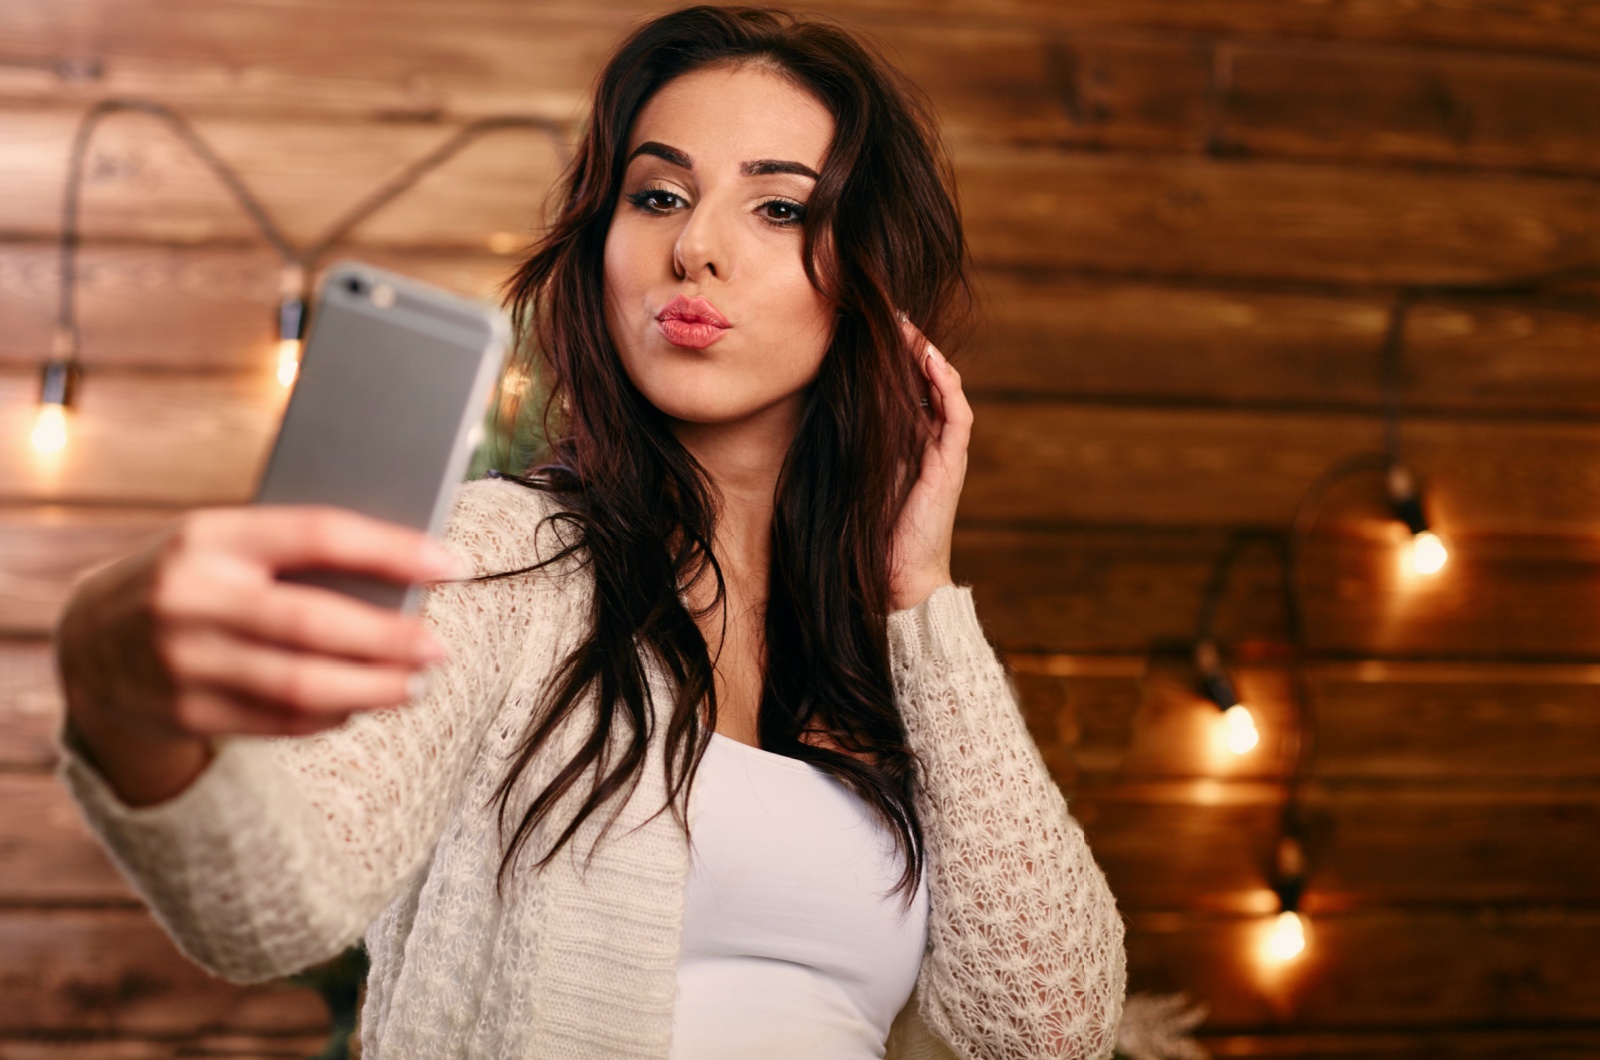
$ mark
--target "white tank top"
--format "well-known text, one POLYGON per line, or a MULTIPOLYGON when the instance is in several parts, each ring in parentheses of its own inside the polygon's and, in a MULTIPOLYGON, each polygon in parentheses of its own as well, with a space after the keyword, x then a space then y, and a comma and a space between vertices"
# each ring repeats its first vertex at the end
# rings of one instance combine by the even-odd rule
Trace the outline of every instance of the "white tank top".
POLYGON ((893 889, 902 867, 891 836, 859 797, 824 771, 805 763, 713 734, 695 779, 689 811, 692 838, 674 1016, 671 1060, 863 1060, 882 1057, 890 1023, 912 993, 926 940, 929 895, 923 880, 909 909, 893 889))

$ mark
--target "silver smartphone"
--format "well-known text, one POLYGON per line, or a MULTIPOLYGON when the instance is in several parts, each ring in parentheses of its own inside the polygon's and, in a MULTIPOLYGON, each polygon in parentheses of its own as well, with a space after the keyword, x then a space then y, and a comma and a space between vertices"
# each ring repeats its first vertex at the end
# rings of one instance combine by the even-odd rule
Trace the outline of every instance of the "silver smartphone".
MULTIPOLYGON (((331 504, 438 535, 465 472, 509 344, 510 326, 499 308, 358 262, 344 261, 329 267, 319 284, 298 376, 254 501, 259 504, 331 504)), ((284 575, 291 580, 337 589, 378 605, 410 611, 416 607, 418 589, 372 577, 325 571, 303 571, 284 575)))

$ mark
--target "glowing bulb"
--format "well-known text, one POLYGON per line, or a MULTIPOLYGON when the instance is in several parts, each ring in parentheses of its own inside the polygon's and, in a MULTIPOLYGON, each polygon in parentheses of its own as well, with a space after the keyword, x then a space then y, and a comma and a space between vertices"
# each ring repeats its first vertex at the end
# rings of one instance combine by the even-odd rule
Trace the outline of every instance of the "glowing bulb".
POLYGON ((36 452, 43 454, 51 454, 59 452, 65 447, 67 440, 67 429, 66 412, 63 405, 56 403, 45 403, 39 407, 35 424, 29 440, 36 452))
POLYGON ((1276 917, 1266 944, 1266 953, 1272 959, 1281 962, 1287 962, 1293 960, 1302 954, 1306 947, 1305 921, 1297 911, 1283 911, 1276 917))
POLYGON ((1231 752, 1237 755, 1245 754, 1258 745, 1259 734, 1252 714, 1248 708, 1241 704, 1235 704, 1223 713, 1222 720, 1226 745, 1231 752))
POLYGON ((1448 550, 1440 537, 1431 531, 1424 531, 1415 535, 1410 548, 1410 561, 1414 572, 1423 575, 1432 575, 1438 573, 1445 565, 1448 559, 1448 550))
POLYGON ((297 376, 302 343, 298 340, 290 338, 279 340, 277 354, 277 378, 280 384, 287 388, 293 384, 297 376))

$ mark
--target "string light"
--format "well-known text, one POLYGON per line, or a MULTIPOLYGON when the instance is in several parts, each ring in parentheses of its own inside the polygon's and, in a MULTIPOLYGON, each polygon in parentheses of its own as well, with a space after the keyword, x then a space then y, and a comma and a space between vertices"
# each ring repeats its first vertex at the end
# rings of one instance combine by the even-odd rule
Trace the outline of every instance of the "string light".
POLYGON ((29 442, 36 453, 47 456, 61 452, 68 442, 68 411, 76 394, 81 370, 73 354, 74 341, 70 331, 58 327, 53 338, 52 358, 43 366, 39 406, 29 442))
POLYGON ((1278 899, 1279 909, 1267 934, 1264 946, 1264 956, 1274 963, 1285 964, 1298 959, 1308 947, 1307 921, 1299 908, 1306 870, 1306 858, 1300 841, 1290 832, 1280 837, 1275 852, 1275 868, 1273 889, 1278 899))
MULTIPOLYGON (((307 301, 306 270, 366 220, 414 186, 420 179, 484 136, 506 130, 532 130, 548 138, 564 166, 571 161, 564 124, 551 119, 519 115, 496 115, 468 122, 431 151, 375 189, 337 219, 317 241, 303 251, 297 250, 241 178, 177 112, 159 101, 121 98, 99 101, 86 111, 76 130, 69 154, 59 241, 60 283, 57 350, 45 367, 41 403, 29 443, 41 454, 59 452, 68 442, 69 409, 82 374, 76 358, 76 296, 79 206, 90 142, 101 121, 124 111, 144 114, 162 123, 216 177, 283 262, 274 365, 278 380, 285 388, 294 384, 302 351, 307 301)), ((496 232, 490 241, 501 253, 512 253, 520 242, 512 233, 496 232)))
POLYGON ((1388 496, 1395 517, 1405 525, 1413 536, 1405 551, 1405 564, 1412 572, 1429 577, 1441 571, 1449 559, 1448 549, 1442 538, 1431 529, 1424 511, 1420 492, 1414 474, 1404 464, 1394 463, 1388 468, 1385 478, 1388 496))
POLYGON ((1201 689, 1207 698, 1219 708, 1223 743, 1234 755, 1243 755, 1254 749, 1259 743, 1259 732, 1252 712, 1239 699, 1231 682, 1222 668, 1219 651, 1213 641, 1204 638, 1195 645, 1195 662, 1200 674, 1201 689))
POLYGON ((286 388, 291 387, 297 376, 303 345, 307 300, 305 288, 305 270, 299 264, 286 264, 281 271, 276 368, 277 381, 286 388))

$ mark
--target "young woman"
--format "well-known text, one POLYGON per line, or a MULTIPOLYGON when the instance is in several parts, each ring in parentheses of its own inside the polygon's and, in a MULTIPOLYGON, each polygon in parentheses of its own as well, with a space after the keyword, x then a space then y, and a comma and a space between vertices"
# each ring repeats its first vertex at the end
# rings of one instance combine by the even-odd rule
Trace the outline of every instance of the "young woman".
POLYGON ((361 1029, 366 1058, 637 1058, 1102 1057, 1111 1052, 1123 996, 1122 926, 1103 878, 1031 741, 966 591, 950 584, 949 552, 972 415, 956 372, 928 339, 948 336, 966 291, 965 254, 948 171, 924 103, 878 59, 840 29, 760 10, 696 7, 638 29, 605 67, 558 219, 511 282, 509 300, 547 396, 548 459, 528 477, 465 486, 442 548, 415 534, 334 510, 285 507, 194 512, 151 549, 99 572, 80 587, 58 630, 67 711, 63 773, 95 828, 185 952, 221 975, 249 982, 329 959, 364 934, 372 962, 361 1029), (274 576, 301 567, 357 569, 434 585, 418 622, 274 576))

